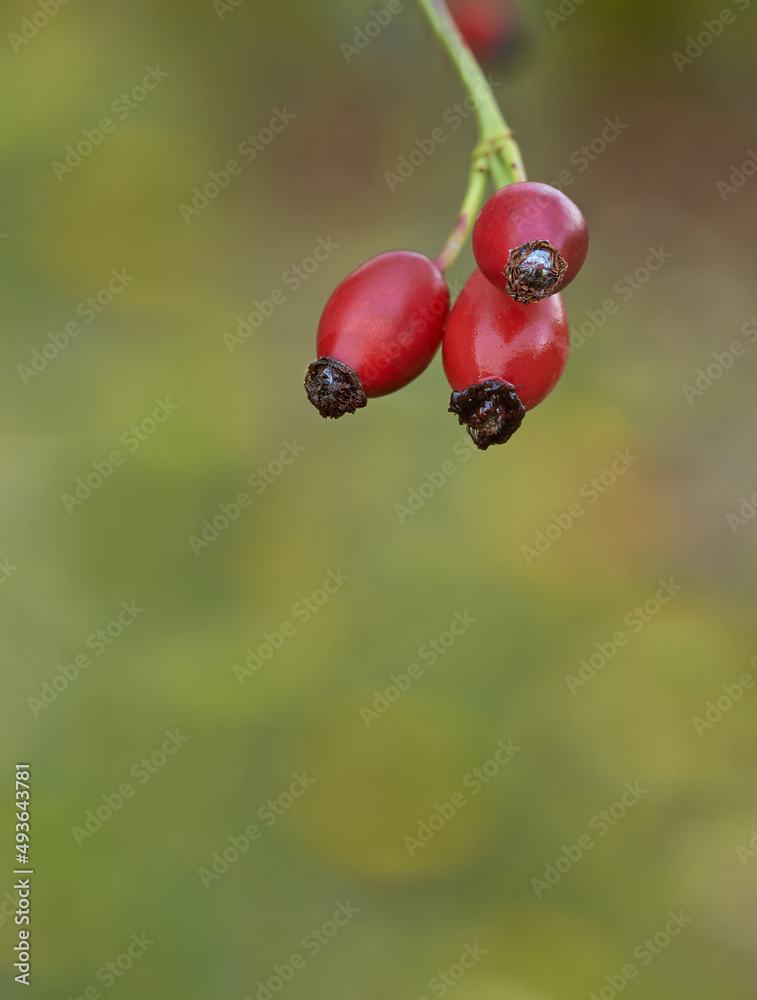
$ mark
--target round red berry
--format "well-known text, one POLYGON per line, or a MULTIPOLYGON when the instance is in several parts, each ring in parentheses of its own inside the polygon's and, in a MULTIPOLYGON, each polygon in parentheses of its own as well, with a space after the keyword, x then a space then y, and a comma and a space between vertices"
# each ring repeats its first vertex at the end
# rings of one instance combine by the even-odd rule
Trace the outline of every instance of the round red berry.
POLYGON ((551 186, 536 182, 517 182, 500 189, 485 204, 474 226, 472 240, 474 255, 479 268, 492 284, 519 302, 526 304, 538 301, 561 291, 575 278, 588 253, 589 237, 586 222, 578 207, 564 194, 551 186))
POLYGON ((449 291, 441 273, 429 258, 411 251, 390 251, 371 259, 356 269, 339 284, 327 302, 318 327, 317 344, 318 360, 309 366, 304 385, 310 400, 323 416, 336 418, 366 405, 367 398, 381 396, 401 388, 418 376, 430 363, 440 344, 450 305, 449 291))
POLYGON ((569 327, 561 294, 557 294, 531 305, 519 304, 497 289, 477 269, 467 281, 449 316, 443 339, 443 363, 448 380, 453 390, 450 411, 456 413, 479 448, 507 441, 518 428, 526 412, 541 402, 555 387, 567 363, 569 347, 569 327))
POLYGON ((450 11, 462 35, 476 57, 481 62, 491 62, 519 40, 519 19, 517 10, 512 0, 455 0, 450 6, 450 11))

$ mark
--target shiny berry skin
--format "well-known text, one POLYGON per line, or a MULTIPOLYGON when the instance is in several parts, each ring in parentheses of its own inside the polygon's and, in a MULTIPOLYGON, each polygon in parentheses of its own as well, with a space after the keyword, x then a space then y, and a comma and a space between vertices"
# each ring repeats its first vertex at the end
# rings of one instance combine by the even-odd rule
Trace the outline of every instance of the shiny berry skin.
POLYGON ((519 40, 519 16, 512 0, 456 0, 450 4, 450 11, 462 35, 479 62, 490 63, 519 40))
POLYGON ((403 250, 384 253, 364 263, 342 281, 329 298, 320 320, 317 337, 318 360, 309 367, 305 382, 308 398, 324 417, 336 418, 366 405, 366 398, 381 396, 400 389, 419 375, 428 365, 439 347, 450 306, 449 290, 441 273, 431 260, 418 253, 403 250))
POLYGON ((548 185, 536 182, 517 182, 500 189, 485 204, 474 226, 472 237, 473 252, 479 268, 492 284, 519 302, 528 303, 541 300, 562 290, 576 277, 587 255, 589 243, 588 229, 584 217, 576 205, 560 191, 548 185))
POLYGON ((555 387, 566 365, 569 349, 569 326, 561 295, 557 294, 531 305, 519 304, 495 288, 478 269, 467 281, 449 316, 443 339, 443 360, 445 372, 453 390, 450 411, 457 414, 478 447, 484 450, 491 444, 504 443, 518 429, 525 413, 543 400, 555 387))

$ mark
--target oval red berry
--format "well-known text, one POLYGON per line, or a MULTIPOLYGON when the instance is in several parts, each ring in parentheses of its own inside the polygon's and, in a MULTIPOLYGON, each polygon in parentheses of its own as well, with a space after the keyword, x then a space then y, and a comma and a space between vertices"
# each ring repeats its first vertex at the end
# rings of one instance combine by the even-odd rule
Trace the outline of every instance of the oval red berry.
POLYGON ((442 275, 430 259, 413 251, 392 251, 380 255, 361 265, 341 282, 328 300, 319 324, 317 339, 317 356, 335 358, 353 369, 359 377, 367 397, 375 397, 390 393, 404 386, 425 370, 439 347, 450 306, 449 290, 442 275))
POLYGON ((477 270, 467 281, 449 316, 443 339, 443 361, 446 375, 452 388, 459 391, 491 379, 501 380, 514 387, 525 409, 530 410, 544 399, 556 385, 567 363, 569 347, 569 326, 561 294, 557 294, 531 305, 518 304, 495 287, 477 270))

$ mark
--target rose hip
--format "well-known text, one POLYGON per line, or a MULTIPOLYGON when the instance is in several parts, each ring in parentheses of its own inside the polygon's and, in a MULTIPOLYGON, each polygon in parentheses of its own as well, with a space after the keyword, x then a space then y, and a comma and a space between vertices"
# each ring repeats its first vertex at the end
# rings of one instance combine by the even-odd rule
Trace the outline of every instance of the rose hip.
POLYGON ((474 255, 479 268, 492 284, 518 302, 526 304, 539 301, 562 290, 575 278, 587 255, 589 242, 588 229, 583 215, 574 203, 557 189, 537 182, 517 182, 501 188, 485 204, 474 226, 472 240, 474 255))
POLYGON ((450 6, 450 11, 460 32, 478 60, 487 63, 491 62, 519 41, 520 29, 518 12, 512 0, 455 0, 450 6))
POLYGON ((304 382, 308 397, 323 417, 337 418, 366 405, 367 399, 396 391, 414 379, 428 366, 439 346, 450 306, 449 290, 440 271, 426 256, 410 251, 390 251, 367 261, 344 279, 329 298, 320 320, 317 337, 318 360, 310 365, 304 382))
POLYGON ((532 305, 520 304, 495 288, 478 269, 467 281, 449 316, 443 339, 443 364, 453 391, 449 411, 456 413, 477 446, 483 450, 494 444, 505 443, 519 427, 526 412, 542 401, 556 385, 566 365, 569 347, 569 327, 561 295, 557 294, 532 305))

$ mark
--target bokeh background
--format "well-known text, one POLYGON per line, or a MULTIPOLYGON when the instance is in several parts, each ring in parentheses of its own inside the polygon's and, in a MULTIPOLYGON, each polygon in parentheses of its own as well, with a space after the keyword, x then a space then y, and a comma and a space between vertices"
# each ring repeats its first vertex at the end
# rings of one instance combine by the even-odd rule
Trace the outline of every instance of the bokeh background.
MULTIPOLYGON (((672 59, 722 11, 707 0, 520 1, 521 39, 489 69, 532 178, 555 183, 563 170, 592 230, 592 248, 582 276, 566 292, 575 348, 560 386, 506 447, 474 455, 451 414, 440 359, 412 386, 338 422, 320 420, 301 389, 321 308, 338 280, 368 257, 398 246, 436 255, 458 211, 476 133, 471 118, 454 130, 444 115, 465 96, 412 0, 357 55, 344 52, 383 2, 247 0, 214 8, 210 0, 70 0, 26 41, 12 41, 41 5, 9 0, 2 5, 0 248, 3 624, 0 915, 0 995, 41 998, 428 998, 453 992, 457 1000, 570 1000, 598 996, 740 1000, 757 997, 754 723, 753 675, 756 526, 742 500, 757 491, 753 344, 756 178, 729 179, 757 146, 754 4, 726 3, 733 17, 690 64, 672 59), (33 984, 14 983, 13 765, 32 762, 33 984), (448 139, 392 192, 384 175, 441 125, 448 139), (106 116, 116 125, 70 173, 53 166, 106 116), (180 209, 233 158, 242 168, 196 216, 180 209), (205 548, 189 542, 243 491, 250 502, 205 548), (89 323, 77 309, 124 268, 129 282, 89 323), (65 498, 116 449, 124 459, 80 504, 65 498), (116 619, 124 601, 144 610, 107 645, 87 639, 116 619), (408 842, 457 794, 466 800, 422 847, 408 842), (77 319, 81 332, 30 375, 34 354, 77 319), (165 77, 124 116, 112 109, 157 67, 165 77), (262 303, 269 313, 233 350, 223 337, 262 303), (607 117, 628 127, 589 162, 579 150, 601 136, 607 117), (611 467, 617 450, 636 459, 600 495, 588 484, 611 467), (627 281, 658 247, 671 257, 629 295, 627 281), (423 672, 395 702, 375 701, 414 662, 423 672), (448 461, 456 469, 409 514, 401 510, 448 461), (293 117, 271 142, 263 132, 277 111, 293 117), (64 684, 62 670, 84 652, 92 664, 64 684), (553 526, 576 501, 584 515, 561 533, 553 526), (638 788, 632 804, 599 821, 629 786, 638 788), (550 525, 551 544, 536 558, 524 553, 550 525), (518 749, 502 767, 490 764, 501 741, 518 749), (333 249, 315 269, 305 263, 321 240, 333 249), (108 804, 126 781, 134 792, 108 817, 108 804), (665 604, 653 604, 662 578, 679 590, 665 604), (237 149, 257 135, 261 148, 249 163, 237 149), (666 941, 671 910, 689 922, 666 941), (609 298, 618 308, 600 324, 591 319, 609 298), (171 401, 164 422, 150 422, 158 400, 171 401), (163 754, 167 730, 187 739, 163 754), (456 613, 469 625, 450 645, 456 613), (594 845, 569 864, 581 837, 594 845)), ((457 290, 474 265, 468 248, 448 276, 457 290)))

